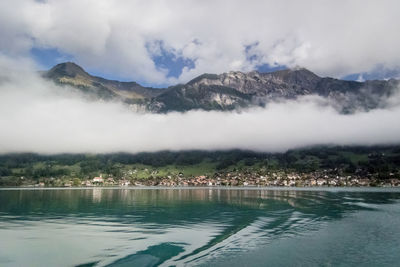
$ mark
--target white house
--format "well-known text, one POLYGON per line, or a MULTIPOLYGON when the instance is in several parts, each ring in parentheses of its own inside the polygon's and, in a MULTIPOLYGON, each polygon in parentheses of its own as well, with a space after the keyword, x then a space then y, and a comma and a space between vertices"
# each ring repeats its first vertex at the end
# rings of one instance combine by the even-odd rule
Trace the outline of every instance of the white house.
POLYGON ((93 179, 93 183, 103 183, 104 181, 102 177, 94 177, 93 179))

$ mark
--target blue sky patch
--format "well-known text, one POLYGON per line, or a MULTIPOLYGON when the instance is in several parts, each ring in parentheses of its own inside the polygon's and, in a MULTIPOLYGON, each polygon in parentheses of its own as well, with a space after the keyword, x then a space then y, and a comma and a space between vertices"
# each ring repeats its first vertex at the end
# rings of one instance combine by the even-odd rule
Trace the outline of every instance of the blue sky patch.
POLYGON ((171 77, 178 78, 182 73, 183 68, 186 67, 192 70, 195 66, 195 61, 188 58, 181 57, 175 50, 170 51, 165 48, 164 42, 160 41, 155 41, 148 45, 148 50, 151 55, 153 61, 158 69, 164 69, 168 70, 167 77, 171 77), (150 50, 150 44, 153 49, 156 49, 157 53, 152 53, 151 48, 150 50))
POLYGON ((52 48, 43 48, 33 47, 30 51, 30 53, 35 61, 42 67, 45 69, 49 69, 55 65, 61 63, 68 61, 73 61, 74 59, 72 55, 69 55, 65 53, 60 52, 58 49, 52 48))
MULTIPOLYGON (((260 60, 259 55, 256 54, 253 49, 257 47, 259 44, 259 42, 256 42, 249 45, 245 45, 244 49, 246 56, 246 60, 252 63, 256 63, 260 60)), ((287 67, 286 66, 275 63, 274 65, 266 64, 257 65, 256 67, 256 71, 265 73, 267 72, 271 72, 279 70, 287 69, 287 67)))

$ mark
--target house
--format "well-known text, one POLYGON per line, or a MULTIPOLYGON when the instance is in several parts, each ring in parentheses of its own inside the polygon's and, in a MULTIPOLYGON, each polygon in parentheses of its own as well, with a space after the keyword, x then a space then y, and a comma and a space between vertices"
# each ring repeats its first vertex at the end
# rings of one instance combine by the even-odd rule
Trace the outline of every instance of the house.
POLYGON ((126 180, 120 180, 119 183, 120 186, 129 186, 130 185, 130 181, 126 180))
POLYGON ((103 183, 104 181, 102 177, 94 177, 93 179, 93 183, 103 183))
POLYGON ((370 184, 370 183, 369 179, 359 179, 359 180, 358 184, 362 186, 369 186, 370 184))
POLYGON ((328 185, 337 186, 337 180, 332 180, 334 179, 330 180, 329 181, 328 183, 330 184, 328 185))

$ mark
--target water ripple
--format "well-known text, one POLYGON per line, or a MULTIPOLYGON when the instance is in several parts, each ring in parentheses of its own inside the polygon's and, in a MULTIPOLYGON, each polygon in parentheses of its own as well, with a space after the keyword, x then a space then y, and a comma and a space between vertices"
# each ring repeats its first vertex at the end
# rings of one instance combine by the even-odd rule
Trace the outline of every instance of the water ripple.
MULTIPOLYGON (((356 239, 371 241, 379 250, 390 259, 385 259, 363 243, 358 244, 383 263, 394 258, 382 252, 379 246, 386 246, 387 251, 400 245, 392 230, 400 228, 399 193, 395 191, 363 192, 358 189, 354 191, 278 190, 225 190, 219 189, 159 190, 43 190, 39 193, 34 190, 0 190, 0 199, 0 265, 15 266, 39 265, 44 266, 82 266, 165 265, 199 265, 211 262, 226 265, 230 258, 238 260, 228 265, 237 266, 247 254, 255 253, 251 259, 256 267, 258 258, 261 262, 267 255, 257 253, 260 248, 272 252, 268 256, 273 263, 276 255, 281 255, 281 250, 274 251, 284 244, 291 251, 302 251, 307 249, 296 245, 301 239, 315 246, 321 255, 328 253, 321 245, 334 249, 329 258, 332 264, 343 257, 343 251, 322 237, 328 235, 333 241, 341 232, 351 234, 360 232, 364 239, 342 237, 347 246, 352 246, 356 239)), ((310 257, 303 256, 303 263, 318 264, 318 256, 309 251, 310 257)), ((346 251, 357 258, 360 253, 352 247, 346 251)), ((301 254, 291 253, 292 257, 301 257, 301 254)), ((285 257, 275 262, 283 264, 285 257)))

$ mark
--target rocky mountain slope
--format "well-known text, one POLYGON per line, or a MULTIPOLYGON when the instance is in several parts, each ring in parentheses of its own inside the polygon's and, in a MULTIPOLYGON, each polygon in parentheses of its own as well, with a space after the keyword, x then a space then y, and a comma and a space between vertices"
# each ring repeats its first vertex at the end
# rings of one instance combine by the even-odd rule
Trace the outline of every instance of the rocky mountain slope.
POLYGON ((109 80, 90 75, 79 66, 70 62, 57 65, 47 72, 43 76, 59 84, 68 85, 78 88, 95 99, 110 100, 119 100, 129 104, 133 110, 144 110, 154 112, 185 111, 194 109, 215 110, 230 110, 255 106, 266 106, 269 102, 281 99, 295 99, 301 96, 316 95, 326 98, 336 108, 344 113, 350 113, 359 110, 368 110, 386 106, 386 99, 398 91, 400 86, 400 81, 394 79, 382 81, 378 80, 362 82, 350 81, 320 77, 308 70, 302 68, 282 70, 269 73, 260 73, 255 71, 247 73, 239 72, 231 72, 218 75, 214 74, 204 74, 192 80, 187 83, 160 89, 144 87, 134 82, 122 82, 109 80))

